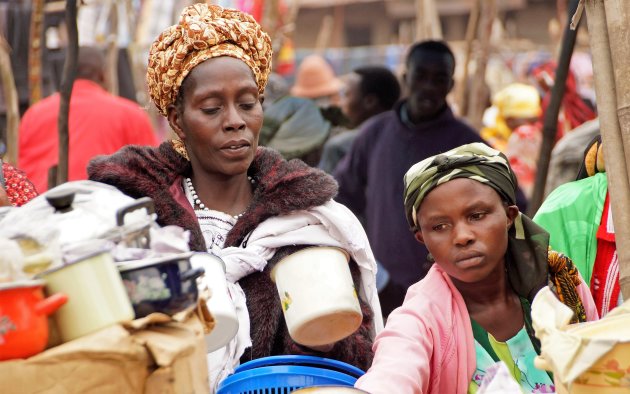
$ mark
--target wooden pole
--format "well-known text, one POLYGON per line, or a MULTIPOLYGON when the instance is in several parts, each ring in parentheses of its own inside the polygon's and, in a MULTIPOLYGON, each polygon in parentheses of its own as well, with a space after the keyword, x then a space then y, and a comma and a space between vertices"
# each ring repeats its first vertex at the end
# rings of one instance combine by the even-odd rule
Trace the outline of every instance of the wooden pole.
POLYGON ((481 0, 475 0, 468 22, 465 41, 466 41, 465 48, 465 56, 463 64, 463 73, 459 91, 458 102, 461 116, 466 116, 468 112, 468 102, 467 97, 468 89, 469 65, 472 53, 472 46, 478 30, 481 5, 481 0))
POLYGON ((118 37, 120 8, 125 6, 118 1, 111 3, 109 8, 106 12, 110 23, 110 31, 107 37, 106 64, 106 70, 108 90, 112 95, 119 95, 118 61, 119 56, 118 37))
MULTIPOLYGON (((612 62, 612 69, 614 77, 614 90, 607 90, 606 93, 617 92, 609 95, 616 97, 616 105, 610 109, 610 117, 615 109, 619 128, 616 133, 621 136, 623 155, 617 164, 625 164, 625 168, 614 169, 614 171, 620 171, 625 169, 625 174, 619 172, 619 177, 626 181, 625 185, 618 185, 624 188, 621 192, 617 191, 617 185, 613 184, 609 189, 612 201, 614 191, 617 202, 613 207, 613 220, 615 224, 616 240, 620 271, 620 285, 623 296, 626 300, 630 298, 630 230, 630 218, 628 214, 630 206, 630 195, 628 183, 630 179, 630 85, 627 79, 630 72, 630 49, 628 45, 628 38, 630 34, 630 27, 628 23, 630 16, 630 5, 627 0, 610 0, 594 2, 604 7, 606 20, 604 26, 608 29, 609 49, 612 62)), ((609 180, 616 177, 616 173, 608 173, 609 180)), ((606 161, 607 171, 610 160, 606 154, 606 161)), ((604 147, 605 153, 607 144, 604 140, 604 147)))
POLYGON ((430 39, 440 40, 443 38, 439 14, 437 9, 435 0, 424 0, 425 10, 425 17, 431 22, 429 23, 430 29, 430 39))
MULTIPOLYGON (((566 81, 569 71, 570 62, 575 44, 577 33, 577 29, 571 30, 568 21, 565 26, 560 54, 558 60, 549 104, 544 115, 543 126, 543 137, 538 160, 536 176, 534 187, 531 198, 528 205, 528 215, 532 218, 542 203, 544 196, 544 190, 548 173, 551 154, 556 138, 558 116, 566 88, 566 81)), ((580 0, 571 0, 568 19, 569 21, 577 9, 580 0)))
POLYGON ((593 60, 594 76, 600 127, 606 164, 606 172, 608 180, 608 189, 615 228, 615 234, 620 272, 620 281, 624 279, 622 290, 624 299, 630 298, 627 283, 627 276, 630 259, 630 227, 626 224, 630 223, 630 185, 626 168, 626 157, 620 129, 619 119, 617 115, 617 104, 616 87, 607 26, 607 17, 603 0, 588 0, 586 3, 587 21, 589 33, 589 41, 593 60))
POLYGON ((329 15, 325 15, 323 19, 317 36, 315 50, 314 52, 317 53, 322 54, 329 45, 331 39, 331 35, 334 24, 333 16, 329 15))
POLYGON ((482 2, 481 19, 479 23, 480 32, 479 33, 479 45, 480 49, 476 58, 476 68, 474 77, 471 86, 468 109, 468 118, 474 128, 480 128, 482 124, 482 120, 483 112, 486 107, 486 102, 483 98, 487 97, 488 93, 485 78, 486 69, 488 58, 490 54, 490 39, 492 28, 497 12, 496 0, 487 0, 482 2))
POLYGON ((136 32, 133 27, 137 26, 138 18, 134 15, 135 13, 132 5, 131 0, 124 0, 125 13, 127 25, 130 33, 130 40, 126 49, 128 60, 129 58, 133 84, 134 82, 134 99, 140 103, 140 105, 144 105, 147 101, 141 100, 142 95, 138 92, 144 90, 144 79, 142 73, 139 72, 141 68, 139 64, 137 54, 140 49, 136 32))
POLYGON ((65 19, 68 31, 68 47, 62 75, 60 94, 60 105, 58 121, 59 149, 57 174, 56 175, 56 185, 67 182, 68 178, 69 135, 68 124, 70 106, 70 99, 73 85, 77 72, 78 43, 77 20, 77 4, 76 0, 67 0, 65 19))
POLYGON ((433 39, 438 40, 442 38, 442 32, 438 12, 434 0, 415 0, 416 19, 415 32, 415 40, 418 41, 433 39))
POLYGON ((425 33, 426 29, 425 23, 426 21, 424 16, 425 10, 424 4, 424 0, 415 0, 415 12, 416 16, 415 31, 415 41, 421 41, 427 38, 425 33))
POLYGON ((30 44, 28 58, 29 101, 31 105, 41 100, 42 96, 42 42, 44 37, 43 33, 44 15, 44 6, 45 0, 32 0, 31 19, 29 37, 30 44))
POLYGON ((276 42, 278 38, 278 31, 279 27, 278 25, 279 7, 278 0, 265 0, 263 7, 263 14, 261 26, 263 27, 263 30, 269 34, 271 39, 272 43, 276 42))
MULTIPOLYGON (((12 71, 10 59, 10 47, 2 35, 0 35, 0 79, 5 100, 7 114, 7 131, 6 135, 7 145, 6 161, 14 166, 18 166, 18 155, 19 143, 18 139, 19 121, 20 117, 19 112, 19 100, 12 71)), ((0 167, 0 172, 3 170, 0 167)))

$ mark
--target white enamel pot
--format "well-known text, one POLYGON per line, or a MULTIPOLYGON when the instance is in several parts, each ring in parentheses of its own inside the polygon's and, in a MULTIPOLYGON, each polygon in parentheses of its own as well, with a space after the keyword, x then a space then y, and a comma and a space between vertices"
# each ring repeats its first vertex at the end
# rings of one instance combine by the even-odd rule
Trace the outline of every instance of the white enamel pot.
POLYGON ((75 339, 111 325, 125 321, 133 320, 134 312, 121 278, 110 253, 103 251, 96 251, 91 255, 87 255, 78 260, 37 275, 46 281, 48 294, 62 292, 68 295, 69 301, 57 311, 54 316, 61 339, 65 342, 75 339))

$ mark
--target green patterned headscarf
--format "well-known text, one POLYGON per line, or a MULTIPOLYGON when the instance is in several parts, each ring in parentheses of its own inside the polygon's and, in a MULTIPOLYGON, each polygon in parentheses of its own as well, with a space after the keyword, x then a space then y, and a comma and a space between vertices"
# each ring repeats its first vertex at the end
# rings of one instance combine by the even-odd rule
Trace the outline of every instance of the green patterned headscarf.
POLYGON ((516 178, 504 154, 482 143, 471 143, 456 148, 446 152, 426 159, 412 166, 407 172, 404 178, 405 189, 404 200, 405 211, 408 222, 413 231, 419 230, 416 214, 419 207, 429 191, 444 183, 457 178, 468 178, 478 181, 495 189, 502 199, 510 205, 516 205, 516 178))

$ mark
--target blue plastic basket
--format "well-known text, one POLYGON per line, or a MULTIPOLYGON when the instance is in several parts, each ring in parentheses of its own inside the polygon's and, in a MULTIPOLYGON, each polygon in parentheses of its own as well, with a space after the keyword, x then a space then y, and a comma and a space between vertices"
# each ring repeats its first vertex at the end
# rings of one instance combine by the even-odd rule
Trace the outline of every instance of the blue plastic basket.
POLYGON ((293 391, 304 387, 328 385, 347 386, 351 387, 364 372, 358 368, 336 360, 312 356, 272 356, 251 361, 240 365, 233 374, 228 377, 220 384, 217 394, 287 394, 293 391))

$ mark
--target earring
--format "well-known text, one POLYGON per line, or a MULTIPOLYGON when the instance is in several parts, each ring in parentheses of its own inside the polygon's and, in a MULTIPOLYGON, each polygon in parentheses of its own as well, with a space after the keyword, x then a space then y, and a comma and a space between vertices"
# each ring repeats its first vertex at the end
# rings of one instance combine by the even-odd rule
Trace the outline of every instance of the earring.
POLYGON ((428 262, 434 263, 435 261, 435 260, 431 253, 428 253, 426 258, 428 262))
POLYGON ((181 156, 188 161, 190 161, 186 148, 183 142, 183 141, 178 138, 179 139, 175 139, 171 140, 171 144, 172 144, 174 150, 181 156))

